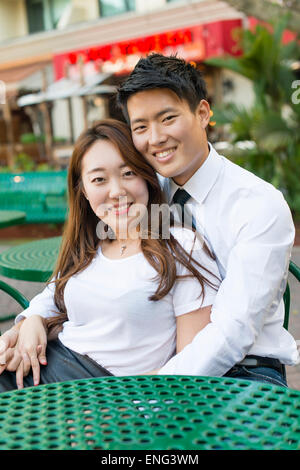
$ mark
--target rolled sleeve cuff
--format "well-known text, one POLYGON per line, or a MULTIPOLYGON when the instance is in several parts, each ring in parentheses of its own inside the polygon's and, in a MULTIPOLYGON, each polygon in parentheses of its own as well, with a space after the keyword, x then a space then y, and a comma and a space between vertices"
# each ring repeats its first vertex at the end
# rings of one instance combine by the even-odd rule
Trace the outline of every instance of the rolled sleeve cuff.
POLYGON ((192 342, 186 346, 183 350, 172 358, 159 370, 159 374, 164 375, 188 375, 211 376, 222 376, 246 355, 240 350, 230 347, 221 330, 216 327, 212 322, 196 335, 192 342))
POLYGON ((38 315, 44 318, 48 318, 53 317, 58 315, 58 313, 46 311, 43 312, 39 306, 32 305, 34 306, 30 306, 22 312, 16 316, 15 320, 15 324, 26 318, 30 317, 33 315, 38 315))

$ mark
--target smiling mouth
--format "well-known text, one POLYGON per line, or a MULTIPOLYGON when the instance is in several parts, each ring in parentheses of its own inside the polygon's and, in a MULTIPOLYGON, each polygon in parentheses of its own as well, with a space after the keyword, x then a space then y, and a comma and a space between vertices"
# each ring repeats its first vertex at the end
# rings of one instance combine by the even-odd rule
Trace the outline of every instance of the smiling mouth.
POLYGON ((127 203, 129 204, 125 204, 118 206, 114 206, 113 209, 116 215, 120 215, 128 213, 129 209, 133 203, 127 203))
POLYGON ((159 161, 166 161, 170 159, 173 155, 175 152, 177 147, 174 147, 172 148, 158 152, 155 152, 154 154, 155 158, 159 161))

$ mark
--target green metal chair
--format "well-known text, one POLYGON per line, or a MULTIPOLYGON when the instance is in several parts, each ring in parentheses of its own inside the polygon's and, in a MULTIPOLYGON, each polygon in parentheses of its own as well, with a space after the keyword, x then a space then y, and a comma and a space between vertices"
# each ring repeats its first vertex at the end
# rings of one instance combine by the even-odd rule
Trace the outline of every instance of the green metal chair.
MULTIPOLYGON (((29 306, 29 302, 27 298, 21 293, 18 290, 4 282, 4 281, 0 280, 0 290, 4 291, 5 292, 13 298, 25 309, 29 306)), ((14 319, 16 315, 11 315, 0 317, 0 323, 6 322, 14 319)), ((0 334, 1 336, 1 332, 0 330, 0 334)))
POLYGON ((26 213, 26 217, 25 224, 36 223, 64 223, 67 215, 67 170, 60 171, 38 172, 10 173, 0 173, 0 209, 5 210, 18 210, 26 213))
MULTIPOLYGON (((286 330, 288 330, 289 319, 290 307, 290 288, 288 282, 286 288, 283 298, 285 307, 285 312, 284 323, 283 325, 286 330)), ((296 279, 300 282, 300 269, 295 263, 291 261, 289 265, 289 272, 294 275, 296 279)))

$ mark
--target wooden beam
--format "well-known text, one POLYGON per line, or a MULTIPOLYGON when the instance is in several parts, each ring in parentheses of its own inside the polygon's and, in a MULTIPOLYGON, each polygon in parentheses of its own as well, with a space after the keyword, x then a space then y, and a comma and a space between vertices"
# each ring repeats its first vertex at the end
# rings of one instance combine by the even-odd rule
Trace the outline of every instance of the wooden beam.
MULTIPOLYGON (((30 118, 32 125, 33 131, 35 135, 39 135, 40 133, 35 131, 37 129, 41 130, 38 121, 38 108, 35 106, 24 106, 24 111, 29 118, 30 118)), ((40 159, 44 158, 45 148, 44 144, 43 142, 39 140, 37 144, 38 151, 40 159)))
POLYGON ((8 153, 8 162, 7 160, 8 166, 12 167, 14 164, 14 137, 13 133, 12 116, 9 101, 7 98, 3 106, 3 116, 6 124, 7 138, 7 146, 6 146, 8 153))
MULTIPOLYGON (((54 162, 53 149, 53 141, 52 128, 50 111, 47 102, 42 102, 39 106, 43 114, 44 119, 45 133, 45 146, 47 157, 48 160, 52 163, 54 162)), ((42 77, 43 81, 42 90, 44 93, 47 89, 47 80, 46 71, 44 68, 42 71, 42 77)))
MULTIPOLYGON (((72 102, 72 98, 68 96, 67 100, 68 114, 69 118, 69 122, 70 140, 73 145, 75 140, 74 135, 74 124, 73 115, 72 102)), ((68 80, 70 77, 69 68, 69 64, 67 63, 65 63, 64 75, 68 80)))
POLYGON ((43 102, 39 104, 39 107, 43 115, 44 122, 45 136, 45 145, 46 155, 49 162, 53 163, 53 143, 52 132, 51 119, 47 103, 43 102))
MULTIPOLYGON (((83 106, 84 130, 88 129, 88 109, 87 98, 86 96, 82 96, 81 99, 83 106)), ((80 81, 80 85, 83 86, 85 85, 84 74, 84 67, 83 58, 80 54, 79 61, 80 81)))

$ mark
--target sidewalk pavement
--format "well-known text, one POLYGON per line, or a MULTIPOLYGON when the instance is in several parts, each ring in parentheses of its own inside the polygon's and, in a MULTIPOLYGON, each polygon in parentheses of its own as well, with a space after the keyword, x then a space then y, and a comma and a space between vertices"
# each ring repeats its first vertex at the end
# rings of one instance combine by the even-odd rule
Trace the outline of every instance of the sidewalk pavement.
MULTIPOLYGON (((293 276, 289 274, 289 282, 291 293, 291 303, 290 312, 289 331, 298 342, 298 347, 300 347, 300 291, 299 284, 293 276)), ((20 291, 30 300, 44 288, 44 284, 41 283, 22 281, 10 279, 0 276, 0 279, 6 282, 20 291)), ((1 301, 0 306, 0 317, 8 315, 12 313, 19 313, 23 310, 15 301, 2 292, 0 292, 0 297, 1 301)), ((287 378, 289 387, 293 389, 300 390, 300 364, 292 367, 287 366, 287 378)), ((299 267, 300 265, 300 246, 298 246, 293 248, 292 259, 299 267)), ((0 324, 1 331, 2 333, 8 329, 13 323, 13 321, 0 324)), ((1 240, 0 249, 0 253, 12 245, 5 244, 4 240, 1 240)), ((24 242, 24 240, 18 240, 18 243, 24 242)))

